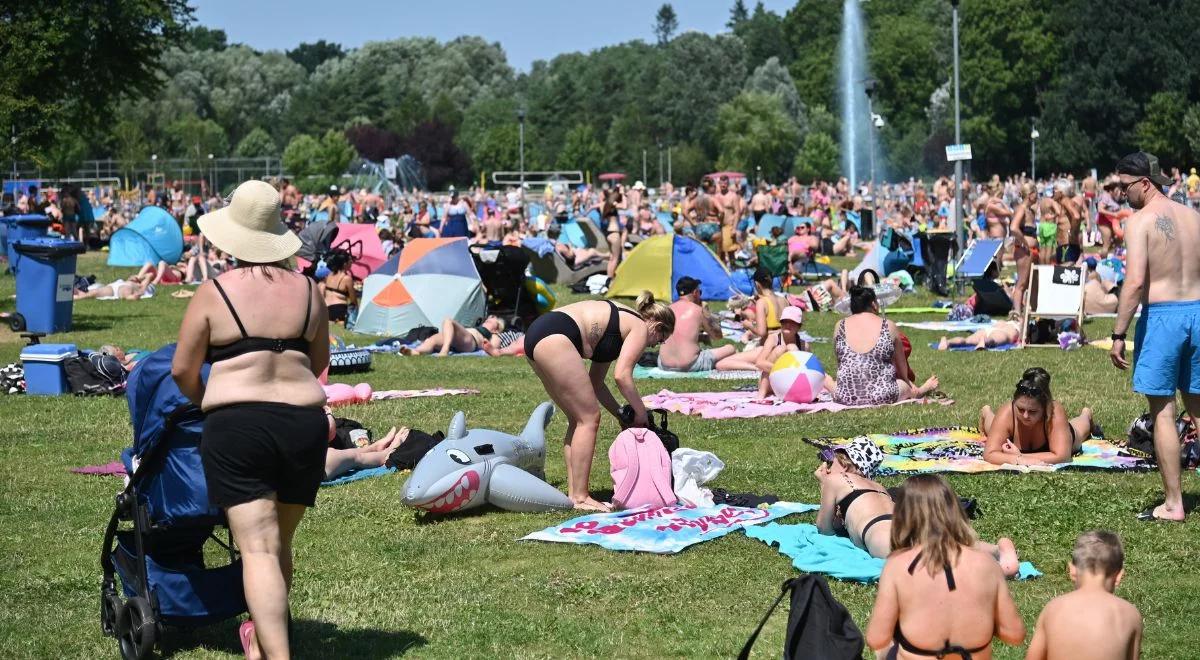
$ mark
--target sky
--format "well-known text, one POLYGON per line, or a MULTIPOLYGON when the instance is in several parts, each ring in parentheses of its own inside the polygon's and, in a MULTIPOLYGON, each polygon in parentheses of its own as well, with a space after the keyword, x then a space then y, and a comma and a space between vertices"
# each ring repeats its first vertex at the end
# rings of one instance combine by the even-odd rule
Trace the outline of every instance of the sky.
MULTIPOLYGON (((569 0, 191 0, 198 24, 225 30, 230 42, 243 43, 257 50, 287 50, 303 42, 313 42, 323 39, 354 48, 366 42, 414 36, 434 37, 444 42, 460 35, 474 35, 502 45, 509 62, 518 72, 527 72, 534 60, 548 60, 561 53, 590 50, 635 39, 654 41, 653 26, 661 0, 605 0, 601 3, 569 0)), ((679 20, 678 34, 691 30, 712 33, 723 32, 734 0, 676 0, 672 4, 679 20)), ((765 8, 783 15, 795 0, 762 0, 765 8)), ((753 11, 755 0, 744 2, 753 11)))

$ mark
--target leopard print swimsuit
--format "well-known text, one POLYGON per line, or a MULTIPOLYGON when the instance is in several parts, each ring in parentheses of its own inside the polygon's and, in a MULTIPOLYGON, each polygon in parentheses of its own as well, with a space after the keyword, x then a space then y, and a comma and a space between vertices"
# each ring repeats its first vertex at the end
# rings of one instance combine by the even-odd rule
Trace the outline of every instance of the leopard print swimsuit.
POLYGON ((844 320, 838 327, 834 342, 836 355, 838 359, 837 390, 833 396, 834 401, 843 405, 882 405, 894 403, 900 398, 894 363, 894 343, 887 321, 883 322, 879 338, 874 346, 865 353, 858 353, 849 346, 846 337, 844 320))

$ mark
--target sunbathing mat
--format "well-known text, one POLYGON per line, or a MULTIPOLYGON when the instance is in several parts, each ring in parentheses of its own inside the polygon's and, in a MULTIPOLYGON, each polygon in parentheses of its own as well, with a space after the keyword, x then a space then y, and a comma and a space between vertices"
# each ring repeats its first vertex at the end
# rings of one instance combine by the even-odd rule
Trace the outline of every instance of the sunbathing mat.
MULTIPOLYGON (((959 352, 971 352, 979 350, 983 350, 997 352, 1015 350, 1019 348, 1020 344, 1010 343, 1006 343, 982 349, 978 349, 975 345, 950 346, 947 350, 959 352)), ((937 349, 938 342, 928 344, 930 348, 937 349)))
POLYGON ((923 307, 903 308, 889 307, 885 309, 885 314, 910 314, 933 313, 938 313, 947 314, 951 308, 923 307))
MULTIPOLYGON (((810 404, 802 404, 784 401, 773 397, 759 398, 756 392, 734 392, 678 393, 664 389, 659 393, 642 397, 647 408, 662 409, 681 414, 696 415, 706 419, 741 419, 790 415, 799 413, 836 412, 852 409, 866 409, 874 406, 845 406, 829 400, 827 394, 822 394, 822 399, 810 404)), ((920 399, 904 401, 888 405, 929 404, 952 405, 953 399, 920 399)))
POLYGON ((372 393, 372 400, 383 400, 417 398, 478 394, 479 390, 467 388, 435 388, 433 389, 407 390, 393 390, 377 391, 372 393))
MULTIPOLYGON (((885 454, 879 473, 885 475, 921 473, 976 473, 996 471, 1054 471, 1065 468, 1137 471, 1152 469, 1152 465, 1144 458, 1105 440, 1088 440, 1083 443, 1081 452, 1070 463, 1048 466, 993 465, 982 459, 985 438, 975 427, 951 427, 945 428, 911 430, 888 434, 868 434, 885 454)), ((805 438, 805 442, 820 448, 843 445, 850 441, 846 438, 829 438, 811 439, 805 438)))
POLYGON ((705 507, 686 505, 653 508, 649 505, 625 511, 585 515, 528 535, 520 539, 579 544, 594 544, 612 550, 638 551, 665 554, 676 553, 692 545, 723 536, 733 531, 773 520, 788 515, 819 510, 819 505, 788 502, 778 502, 765 508, 752 508, 724 505, 705 507))
MULTIPOLYGON (((369 468, 354 471, 331 480, 323 481, 320 485, 324 487, 342 485, 351 482, 393 473, 397 469, 385 466, 369 468)), ((113 462, 105 465, 89 466, 69 469, 71 473, 89 475, 126 477, 126 470, 121 462, 113 462)))
POLYGON ((685 372, 666 370, 656 367, 645 367, 637 364, 634 369, 633 375, 635 379, 679 379, 688 378, 718 380, 751 380, 756 379, 760 376, 760 372, 753 370, 722 371, 714 370, 691 372, 685 372))
POLYGON ((982 329, 987 329, 993 326, 995 322, 981 323, 969 321, 928 321, 924 322, 897 322, 896 325, 900 327, 929 331, 944 332, 963 332, 972 333, 982 329))
MULTIPOLYGON (((879 580, 885 561, 874 557, 866 551, 856 546, 846 537, 822 535, 813 524, 780 524, 772 522, 766 525, 747 529, 746 536, 760 540, 769 545, 777 546, 780 553, 791 558, 794 567, 804 572, 824 574, 842 580, 871 583, 879 580)), ((1020 562, 1016 579, 1024 580, 1043 575, 1030 562, 1020 562)))

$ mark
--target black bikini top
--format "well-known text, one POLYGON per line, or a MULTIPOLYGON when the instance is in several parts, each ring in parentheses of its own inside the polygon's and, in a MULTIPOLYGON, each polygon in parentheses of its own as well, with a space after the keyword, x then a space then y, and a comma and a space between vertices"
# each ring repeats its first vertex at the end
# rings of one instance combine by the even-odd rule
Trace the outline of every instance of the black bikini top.
POLYGON ((631 310, 625 309, 616 305, 610 301, 606 301, 610 306, 610 317, 603 335, 593 348, 591 361, 602 363, 610 363, 617 359, 623 345, 623 339, 621 335, 619 321, 619 312, 625 312, 641 320, 641 316, 631 310))
MULTIPOLYGON (((944 658, 948 656, 956 655, 963 660, 971 660, 974 653, 978 653, 990 647, 990 643, 974 648, 967 648, 960 645, 952 644, 946 639, 941 650, 930 650, 915 646, 906 639, 901 630, 899 622, 897 622, 893 636, 896 643, 907 652, 916 655, 931 657, 944 658)), ((944 573, 949 591, 956 591, 956 585, 951 566, 947 561, 943 566, 944 573)), ((918 552, 907 569, 908 573, 912 575, 922 559, 923 552, 918 552)))
POLYGON ((863 495, 871 493, 883 494, 891 499, 891 495, 886 491, 882 491, 871 489, 854 489, 844 497, 836 503, 834 513, 835 519, 844 530, 845 528, 845 520, 850 505, 856 500, 863 495))
POLYGON ((309 324, 311 312, 312 280, 306 277, 308 284, 308 302, 304 322, 299 336, 287 338, 250 337, 240 318, 219 281, 215 278, 213 282, 228 308, 240 331, 241 338, 225 345, 208 347, 207 362, 214 363, 252 352, 268 351, 279 353, 289 350, 308 354, 309 343, 304 336, 309 324))

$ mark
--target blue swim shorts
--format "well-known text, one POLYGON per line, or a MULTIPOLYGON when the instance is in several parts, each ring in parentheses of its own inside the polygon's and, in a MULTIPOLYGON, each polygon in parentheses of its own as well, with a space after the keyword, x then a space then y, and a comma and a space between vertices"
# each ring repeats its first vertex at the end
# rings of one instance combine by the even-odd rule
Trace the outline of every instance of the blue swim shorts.
POLYGON ((1154 303, 1142 306, 1142 315, 1137 325, 1135 337, 1133 390, 1149 396, 1174 396, 1177 391, 1200 395, 1200 301, 1154 303))

